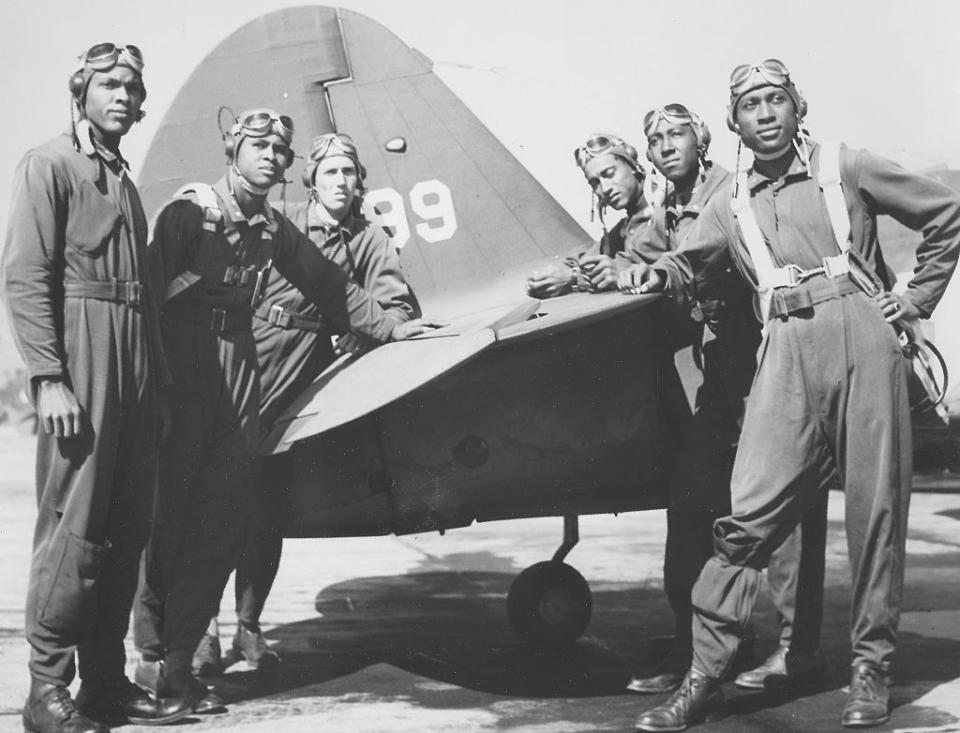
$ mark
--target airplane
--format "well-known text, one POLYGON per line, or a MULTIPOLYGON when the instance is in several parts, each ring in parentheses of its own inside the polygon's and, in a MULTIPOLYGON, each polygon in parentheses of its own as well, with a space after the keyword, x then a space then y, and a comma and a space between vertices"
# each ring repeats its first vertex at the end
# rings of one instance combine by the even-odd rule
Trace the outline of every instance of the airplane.
MULTIPOLYGON (((314 5, 272 12, 245 25, 213 49, 181 88, 150 145, 138 183, 149 217, 185 183, 216 180, 223 172, 221 112, 267 106, 292 116, 297 126, 294 148, 325 132, 347 131, 357 143, 368 172, 365 214, 388 228, 400 252, 403 270, 427 313, 450 324, 426 337, 384 345, 358 358, 342 356, 296 399, 262 442, 261 453, 290 452, 295 464, 287 537, 335 537, 444 531, 481 521, 548 516, 563 516, 563 540, 552 558, 528 567, 513 581, 507 599, 508 619, 531 642, 571 642, 585 631, 593 608, 588 583, 564 560, 577 543, 579 515, 664 508, 668 473, 689 404, 657 312, 658 296, 578 293, 539 302, 525 296, 525 274, 590 242, 589 236, 433 71, 433 63, 375 21, 349 10, 314 5)), ((284 200, 305 199, 302 186, 287 187, 284 200)), ((297 160, 287 176, 298 182, 303 161, 297 160)))

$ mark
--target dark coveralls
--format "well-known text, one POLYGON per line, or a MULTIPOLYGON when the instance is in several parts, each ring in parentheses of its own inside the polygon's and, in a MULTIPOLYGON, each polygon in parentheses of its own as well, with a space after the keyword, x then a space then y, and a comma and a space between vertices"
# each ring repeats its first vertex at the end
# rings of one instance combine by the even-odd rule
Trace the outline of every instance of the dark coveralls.
MULTIPOLYGON (((676 620, 676 653, 685 657, 672 660, 685 669, 690 662, 692 606, 691 591, 704 566, 714 552, 713 522, 730 513, 730 479, 739 440, 745 403, 756 367, 755 354, 760 341, 760 326, 753 307, 753 291, 734 273, 724 273, 710 281, 695 277, 681 289, 666 293, 683 319, 700 325, 694 338, 695 357, 703 372, 703 382, 698 390, 693 418, 686 431, 669 487, 668 529, 664 561, 664 587, 676 620), (709 326, 708 339, 703 341, 702 325, 709 326)), ((797 653, 815 652, 820 644, 826 527, 827 495, 826 491, 807 521, 773 553, 767 573, 781 623, 781 644, 797 653)), ((727 194, 732 174, 713 163, 685 206, 679 206, 673 189, 655 213, 643 239, 623 255, 632 261, 653 264, 652 256, 674 251, 694 228, 701 211, 713 198, 727 194)))
POLYGON ((227 578, 235 566, 249 516, 253 510, 257 475, 253 471, 259 431, 260 377, 251 323, 256 274, 265 271, 269 261, 314 303, 335 332, 352 330, 379 342, 389 340, 394 323, 383 315, 383 310, 287 220, 268 207, 248 220, 241 212, 225 178, 214 185, 225 224, 205 230, 204 210, 191 200, 173 201, 159 216, 149 251, 153 272, 167 284, 187 270, 201 275, 201 280, 167 301, 163 309, 162 330, 173 380, 171 395, 174 423, 171 438, 162 448, 160 482, 152 534, 147 548, 145 578, 135 613, 135 643, 147 659, 164 657, 168 668, 190 668, 193 653, 211 618, 215 616, 227 578), (227 235, 227 225, 240 235, 234 244, 227 235))
MULTIPOLYGON (((758 368, 747 403, 740 443, 733 470, 731 516, 717 520, 714 529, 716 549, 693 589, 694 669, 719 678, 730 665, 760 586, 760 573, 773 552, 822 498, 822 475, 836 469, 846 494, 846 526, 853 580, 851 590, 851 634, 854 663, 866 661, 888 667, 894 649, 901 597, 912 455, 904 360, 894 328, 885 321, 878 306, 845 275, 832 279, 819 274, 797 287, 775 290, 774 306, 758 355, 758 368)), ((864 151, 843 150, 840 165, 843 192, 852 227, 850 252, 868 272, 883 272, 876 232, 876 215, 887 214, 925 235, 917 253, 918 266, 904 296, 928 316, 943 293, 960 253, 960 199, 944 186, 864 151)), ((751 206, 776 266, 791 264, 810 270, 839 252, 820 187, 797 158, 784 176, 773 181, 752 170, 749 177, 751 206)), ((755 272, 730 207, 730 188, 724 187, 705 208, 694 232, 680 250, 658 263, 672 290, 698 279, 708 281, 733 264, 745 280, 756 287, 755 272)), ((819 170, 819 146, 813 146, 813 170, 819 170)))
POLYGON ((17 169, 3 264, 5 294, 12 330, 35 391, 41 378, 61 379, 71 389, 83 411, 81 436, 65 439, 39 432, 36 469, 38 506, 26 612, 26 636, 31 648, 29 666, 33 679, 67 687, 75 675, 74 651, 78 653, 81 679, 94 685, 124 677, 124 642, 156 483, 157 391, 160 381, 168 381, 160 346, 157 302, 145 278, 147 227, 139 196, 122 160, 101 147, 91 157, 76 150, 68 132, 28 152, 17 169))
MULTIPOLYGON (((282 412, 334 359, 330 332, 323 322, 319 309, 275 269, 269 278, 265 296, 254 317, 253 330, 261 376, 260 418, 261 434, 265 434, 282 412)), ((421 316, 420 306, 401 274, 398 251, 383 229, 361 216, 350 215, 338 226, 325 226, 318 215, 315 204, 303 203, 290 207, 288 216, 297 229, 305 233, 325 257, 335 263, 383 308, 388 319, 397 324, 421 316)), ((290 454, 263 457, 258 474, 257 509, 246 535, 235 578, 237 616, 240 623, 252 630, 258 630, 261 613, 277 573, 282 550, 282 525, 288 506, 287 497, 290 475, 290 454)))

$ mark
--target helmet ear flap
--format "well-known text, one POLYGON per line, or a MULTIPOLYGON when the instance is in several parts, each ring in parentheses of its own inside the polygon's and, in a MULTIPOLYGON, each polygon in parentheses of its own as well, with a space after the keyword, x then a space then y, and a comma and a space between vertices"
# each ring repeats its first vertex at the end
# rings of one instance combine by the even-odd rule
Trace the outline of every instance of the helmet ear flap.
POLYGON ((224 151, 228 163, 233 163, 235 158, 237 142, 233 134, 231 133, 223 133, 224 151))
POLYGON ((735 116, 734 105, 732 104, 727 106, 727 115, 726 120, 728 129, 732 132, 739 132, 739 126, 736 121, 735 116))
POLYGON ((81 69, 73 73, 69 79, 68 86, 70 92, 74 99, 80 102, 84 91, 85 84, 84 71, 81 69))
POLYGON ((287 157, 286 166, 285 164, 285 169, 289 169, 293 164, 296 156, 294 150, 291 148, 289 148, 289 153, 287 157))
POLYGON ((304 185, 308 189, 312 189, 314 186, 314 177, 316 172, 317 164, 316 162, 308 158, 307 162, 302 172, 301 179, 304 185))

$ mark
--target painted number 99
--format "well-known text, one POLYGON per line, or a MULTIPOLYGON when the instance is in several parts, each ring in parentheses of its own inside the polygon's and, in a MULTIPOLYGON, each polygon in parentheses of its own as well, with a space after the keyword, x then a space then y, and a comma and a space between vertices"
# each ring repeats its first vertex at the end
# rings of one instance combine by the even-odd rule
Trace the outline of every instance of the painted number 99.
MULTIPOLYGON (((457 230, 457 221, 450 190, 443 182, 433 179, 416 183, 411 189, 409 195, 410 207, 419 220, 415 226, 416 234, 430 244, 450 239, 457 230)), ((386 228, 397 247, 402 248, 408 241, 411 233, 409 221, 403 197, 393 188, 380 188, 366 193, 364 197, 364 211, 368 218, 386 228)))

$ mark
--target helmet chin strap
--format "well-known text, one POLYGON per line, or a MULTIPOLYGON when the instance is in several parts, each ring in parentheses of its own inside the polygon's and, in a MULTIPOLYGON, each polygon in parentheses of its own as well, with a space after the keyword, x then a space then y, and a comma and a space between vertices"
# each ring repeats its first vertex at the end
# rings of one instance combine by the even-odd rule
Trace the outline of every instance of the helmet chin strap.
POLYGON ((235 164, 232 164, 231 169, 239 185, 249 194, 256 196, 267 196, 272 187, 273 186, 263 187, 257 186, 244 177, 235 164))

